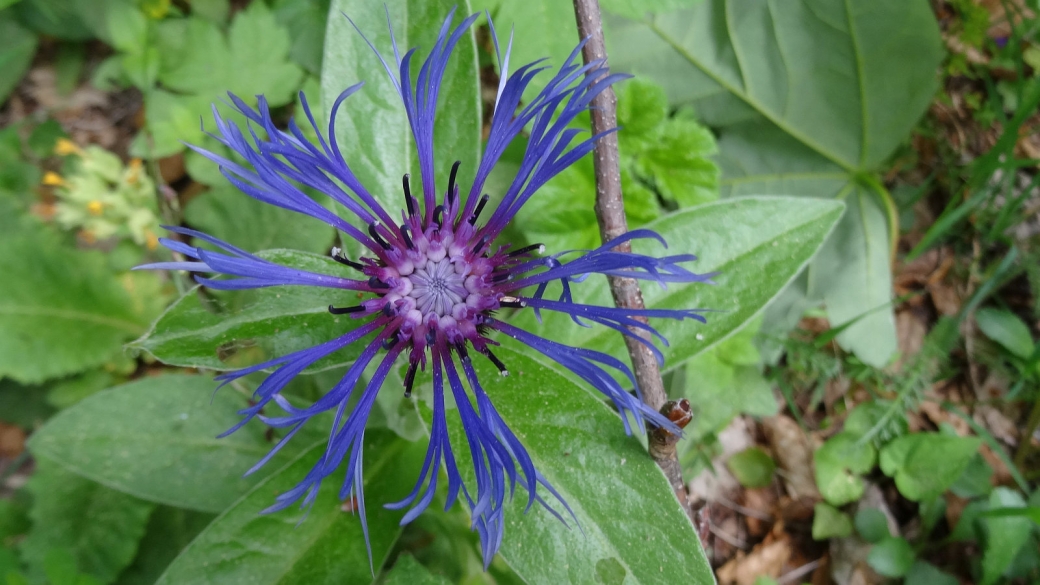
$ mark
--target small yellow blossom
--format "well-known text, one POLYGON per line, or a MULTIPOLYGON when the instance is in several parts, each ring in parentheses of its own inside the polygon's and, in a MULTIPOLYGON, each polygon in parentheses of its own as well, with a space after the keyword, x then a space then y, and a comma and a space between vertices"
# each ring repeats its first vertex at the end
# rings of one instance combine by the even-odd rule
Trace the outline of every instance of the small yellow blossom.
POLYGON ((90 214, 94 216, 100 216, 103 212, 104 208, 104 204, 101 202, 96 200, 92 200, 87 205, 87 209, 90 214))
POLYGON ((131 185, 137 185, 142 166, 142 160, 138 158, 134 158, 130 160, 128 165, 129 171, 127 175, 127 183, 131 185))
POLYGON ((159 244, 159 240, 157 236, 149 229, 146 233, 146 239, 147 237, 146 245, 149 250, 156 250, 159 244))
POLYGON ((65 181, 61 176, 54 172, 49 171, 44 174, 42 181, 42 184, 48 186, 61 186, 65 185, 65 181))
POLYGON ((54 154, 62 156, 65 156, 73 154, 82 154, 82 151, 75 143, 68 139, 64 138, 58 139, 54 148, 54 154))

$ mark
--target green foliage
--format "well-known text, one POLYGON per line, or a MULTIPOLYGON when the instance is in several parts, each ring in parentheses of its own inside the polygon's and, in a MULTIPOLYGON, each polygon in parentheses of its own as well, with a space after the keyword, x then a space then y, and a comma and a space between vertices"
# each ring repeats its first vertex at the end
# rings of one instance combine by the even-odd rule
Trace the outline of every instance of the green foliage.
POLYGON ((734 455, 728 459, 726 465, 740 483, 746 487, 753 488, 764 487, 770 485, 777 465, 770 456, 760 448, 752 447, 734 455))
POLYGON ((836 435, 825 442, 814 454, 814 462, 816 483, 824 499, 832 505, 839 506, 858 500, 863 495, 864 489, 863 481, 860 475, 867 473, 874 467, 877 455, 876 451, 870 443, 861 441, 855 434, 844 432, 836 435))
POLYGON ((1029 358, 1034 350, 1034 344, 1028 326, 1018 317, 1009 311, 990 308, 984 308, 976 312, 976 322, 982 332, 992 340, 997 342, 1008 351, 1021 358, 1029 358))
POLYGON ((812 528, 812 536, 814 540, 826 540, 832 538, 843 538, 852 534, 853 523, 849 516, 836 508, 824 502, 815 504, 812 528))
POLYGON ((877 543, 887 537, 891 536, 888 524, 887 518, 884 513, 877 509, 866 507, 861 507, 857 512, 854 521, 856 532, 866 541, 872 543, 877 543))
POLYGON ((133 296, 128 288, 145 281, 131 277, 120 279, 110 274, 105 257, 101 253, 73 250, 62 245, 56 237, 40 227, 13 233, 8 232, 0 242, 0 271, 4 276, 0 281, 0 374, 29 385, 103 364, 115 357, 124 341, 140 334, 154 314, 152 302, 133 296))
MULTIPOLYGON (((526 447, 537 468, 569 503, 581 531, 562 529, 557 518, 536 505, 524 515, 527 500, 520 492, 507 508, 504 520, 509 529, 500 553, 512 569, 527 583, 579 583, 590 575, 603 575, 633 583, 681 582, 712 583, 711 570, 686 515, 676 503, 671 487, 636 439, 608 430, 621 427, 617 415, 586 387, 575 384, 538 361, 505 346, 496 352, 514 373, 504 379, 486 359, 473 362, 484 388, 507 424, 526 447), (549 432, 563 427, 567 432, 549 432)), ((449 417, 448 424, 453 445, 466 441, 458 417, 449 417)), ((461 471, 473 481, 468 449, 456 453, 461 471)))
POLYGON ((730 0, 708 0, 689 8, 640 23, 618 21, 610 30, 612 64, 663 84, 673 105, 693 104, 706 123, 718 129, 723 195, 766 193, 838 198, 847 202, 846 215, 810 269, 810 297, 824 301, 832 325, 841 325, 867 314, 839 336, 839 342, 869 364, 883 365, 895 351, 894 321, 885 306, 891 299, 889 255, 894 230, 891 198, 873 175, 913 127, 935 92, 934 72, 942 53, 936 22, 926 1, 844 2, 817 0, 781 11, 764 2, 748 8, 730 0))
MULTIPOLYGON (((370 581, 372 575, 361 526, 356 515, 338 499, 336 489, 324 489, 319 492, 305 522, 300 521, 306 512, 293 509, 273 514, 259 514, 274 503, 274 496, 292 488, 304 477, 324 451, 327 442, 321 439, 255 487, 216 518, 177 558, 157 581, 158 585, 189 583, 235 584, 240 583, 258 584, 296 582, 360 583, 370 581)), ((405 512, 385 509, 381 504, 397 501, 409 493, 412 483, 401 481, 421 465, 423 452, 422 445, 405 442, 388 432, 366 432, 364 459, 368 466, 364 475, 365 491, 369 498, 366 509, 372 556, 378 568, 400 533, 399 521, 405 512)))
MULTIPOLYGON (((1030 540, 1030 536, 1035 526, 1028 518, 1021 516, 993 516, 984 519, 984 553, 982 561, 982 577, 980 582, 984 585, 995 583, 1010 567, 1020 549, 1030 540)), ((1020 494, 1010 489, 1001 487, 994 490, 989 499, 990 510, 1012 508, 1024 508, 1027 504, 1020 494)))
POLYGON ((218 384, 207 377, 169 374, 136 381, 101 392, 62 412, 31 437, 30 446, 33 453, 53 461, 71 471, 110 487, 146 500, 200 511, 221 512, 270 472, 298 453, 299 444, 287 446, 261 473, 243 478, 243 474, 265 455, 274 444, 265 435, 263 425, 251 424, 224 439, 215 439, 239 421, 238 410, 247 407, 247 399, 230 387, 215 392, 218 384), (102 419, 107 421, 103 426, 96 423, 102 419))
POLYGON ((131 562, 154 506, 75 475, 46 460, 39 460, 39 467, 27 486, 34 499, 31 515, 33 525, 26 538, 20 545, 22 556, 29 568, 30 574, 47 574, 53 583, 58 580, 51 576, 54 570, 65 574, 82 572, 92 576, 100 583, 112 583, 123 568, 131 562), (54 561, 55 549, 71 550, 71 567, 67 568, 54 566, 68 564, 54 561))
POLYGON ((914 563, 916 556, 910 544, 904 539, 900 537, 886 536, 871 548, 867 558, 868 564, 880 575, 893 578, 905 576, 914 563))
POLYGON ((450 585, 449 581, 443 577, 432 574, 422 565, 418 563, 411 554, 402 554, 397 559, 387 575, 384 585, 450 585))
POLYGON ((0 12, 0 103, 4 102, 27 70, 35 53, 37 42, 36 36, 21 26, 17 22, 10 18, 10 11, 0 12))
POLYGON ((880 452, 879 463, 883 472, 894 479, 901 494, 910 500, 921 501, 939 496, 954 483, 967 467, 981 444, 980 439, 951 436, 935 433, 918 433, 900 437, 885 446, 880 452))

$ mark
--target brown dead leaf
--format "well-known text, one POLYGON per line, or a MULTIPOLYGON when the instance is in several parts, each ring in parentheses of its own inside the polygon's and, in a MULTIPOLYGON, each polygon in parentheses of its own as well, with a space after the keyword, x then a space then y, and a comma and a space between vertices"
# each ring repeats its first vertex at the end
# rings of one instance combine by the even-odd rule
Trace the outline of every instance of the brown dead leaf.
POLYGON ((919 404, 919 409, 922 414, 937 427, 943 423, 950 425, 956 432, 960 436, 970 436, 970 427, 966 421, 942 409, 941 405, 935 401, 927 400, 919 404))
POLYGON ((20 455, 24 451, 26 436, 25 432, 20 427, 0 422, 0 457, 9 458, 14 458, 20 455))
POLYGON ((762 537, 772 529, 774 510, 778 502, 776 491, 771 486, 757 489, 745 489, 743 493, 742 504, 744 508, 745 518, 749 535, 756 538, 762 537))
POLYGON ((1006 445, 1011 446, 1017 445, 1019 438, 1019 431, 1014 421, 1011 420, 1000 411, 992 406, 985 404, 976 405, 973 415, 973 419, 984 427, 989 430, 992 435, 1006 445))
POLYGON ((782 415, 763 419, 761 424, 767 440, 772 450, 776 455, 787 492, 795 499, 806 497, 818 500, 820 496, 814 481, 812 460, 813 450, 811 441, 792 418, 782 415))
POLYGON ((721 585, 753 585, 759 576, 779 577, 792 552, 789 536, 785 533, 777 540, 771 542, 767 541, 758 545, 749 553, 740 552, 732 559, 717 570, 717 577, 721 585))

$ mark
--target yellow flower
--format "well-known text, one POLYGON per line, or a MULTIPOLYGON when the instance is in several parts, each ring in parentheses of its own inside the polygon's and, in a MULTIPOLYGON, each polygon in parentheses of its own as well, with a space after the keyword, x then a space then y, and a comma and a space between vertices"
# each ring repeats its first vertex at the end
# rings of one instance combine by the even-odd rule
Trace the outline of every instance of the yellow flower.
POLYGON ((90 214, 94 216, 99 216, 103 213, 104 205, 101 201, 94 200, 87 203, 87 209, 90 214))
POLYGON ((132 158, 128 164, 129 172, 126 179, 128 184, 133 185, 137 185, 142 166, 142 160, 138 158, 132 158))
POLYGON ((75 143, 68 139, 64 138, 58 139, 54 148, 54 154, 64 156, 74 154, 82 154, 82 151, 75 143))
POLYGON ((44 174, 42 181, 42 184, 48 186, 61 186, 65 185, 65 181, 61 176, 54 172, 49 171, 44 174))
POLYGON ((158 237, 149 229, 146 233, 146 239, 147 237, 146 245, 149 250, 154 250, 158 248, 159 242, 158 237))

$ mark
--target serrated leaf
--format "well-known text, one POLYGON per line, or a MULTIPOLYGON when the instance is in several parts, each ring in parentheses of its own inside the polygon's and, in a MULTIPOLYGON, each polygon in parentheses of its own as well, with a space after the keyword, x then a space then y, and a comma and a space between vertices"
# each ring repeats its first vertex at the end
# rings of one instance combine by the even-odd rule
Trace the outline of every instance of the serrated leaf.
MULTIPOLYGON (((763 1, 752 6, 730 0, 707 0, 692 7, 639 22, 611 20, 608 37, 614 67, 653 79, 665 86, 673 105, 693 105, 703 120, 718 131, 723 195, 768 193, 820 197, 853 196, 865 201, 858 179, 876 172, 923 114, 937 87, 934 73, 943 52, 931 6, 923 0, 813 0, 789 7, 763 1)), ((848 243, 841 258, 851 266, 862 265, 870 271, 857 273, 859 280, 831 279, 833 285, 821 291, 831 308, 831 325, 838 326, 891 300, 887 254, 880 253, 882 243, 889 243, 876 219, 860 213, 859 224, 847 217, 842 239, 848 243)), ((838 340, 870 364, 883 365, 896 346, 890 311, 880 310, 860 320, 838 340)), ((870 196, 889 197, 880 191, 870 196)))
MULTIPOLYGON (((368 583, 373 580, 359 518, 344 508, 337 496, 338 487, 326 486, 319 493, 305 520, 302 512, 293 508, 278 513, 261 515, 262 510, 272 505, 275 496, 291 488, 304 477, 324 451, 327 441, 320 441, 258 485, 224 512, 185 549, 158 581, 157 585, 178 585, 182 583, 233 585, 239 583, 252 585, 282 583, 368 583)), ((367 515, 374 565, 379 567, 400 533, 399 521, 404 512, 386 510, 381 504, 396 501, 408 493, 412 483, 400 479, 413 475, 421 464, 423 452, 418 444, 405 442, 387 431, 372 430, 366 434, 364 458, 367 515)))
MULTIPOLYGON (((842 205, 834 201, 785 198, 742 198, 710 203, 671 214, 645 226, 663 236, 669 245, 668 254, 694 253, 699 258, 687 267, 698 273, 719 273, 712 279, 716 284, 669 285, 666 290, 654 285, 644 285, 643 294, 647 307, 675 309, 704 308, 713 311, 707 314, 707 325, 658 319, 654 324, 671 343, 662 349, 666 367, 674 367, 725 339, 762 310, 813 256, 840 216, 842 205)), ((602 351, 627 359, 622 337, 615 332, 604 328, 586 328, 575 326, 566 315, 543 313, 544 324, 539 325, 531 313, 523 313, 513 321, 518 325, 562 343, 602 351)), ((575 302, 609 306, 614 305, 603 279, 590 278, 580 285, 572 287, 575 302)), ((658 255, 664 252, 657 243, 636 242, 634 248, 638 253, 658 255)))
MULTIPOLYGON (((272 7, 275 17, 288 28, 292 39, 290 58, 310 73, 319 74, 321 70, 326 21, 329 15, 331 0, 277 0, 272 7)), ((321 100, 315 100, 313 104, 318 104, 321 100)))
POLYGON ((193 198, 185 210, 185 220, 195 228, 247 250, 263 250, 282 248, 318 253, 327 252, 331 247, 334 235, 332 228, 313 218, 258 201, 229 185, 222 185, 193 198))
MULTIPOLYGON (((507 508, 501 556, 528 583, 567 583, 588 581, 591 574, 611 578, 605 582, 644 583, 678 582, 700 584, 716 582, 693 527, 664 476, 637 439, 625 435, 620 419, 600 400, 545 365, 506 346, 495 351, 515 374, 503 378, 487 360, 475 360, 479 380, 508 426, 525 445, 536 467, 570 505, 582 530, 567 527, 537 504, 525 515, 526 498, 518 496, 507 508)), ((466 443, 457 417, 448 417, 453 445, 466 443)), ((457 450, 460 470, 473 474, 466 449, 457 450)))
MULTIPOLYGON (((215 393, 217 383, 208 377, 166 374, 133 382, 101 392, 58 414, 31 437, 29 447, 34 454, 54 461, 67 469, 112 488, 150 501, 202 511, 220 512, 264 478, 264 472, 243 479, 243 474, 265 455, 274 444, 265 437, 266 428, 258 423, 249 424, 226 438, 215 438, 241 420, 237 411, 248 406, 247 398, 227 387, 215 393)), ((283 462, 296 455, 292 444, 276 457, 283 462)))
MULTIPOLYGON (((198 289, 191 290, 168 308, 147 333, 128 346, 149 353, 165 363, 172 365, 228 370, 256 363, 328 341, 357 327, 360 322, 347 316, 329 314, 328 305, 345 306, 357 304, 358 299, 354 293, 314 287, 291 286, 260 289, 222 297, 210 307, 200 299, 198 289)), ((274 262, 307 270, 355 279, 359 274, 327 257, 289 250, 272 250, 259 255, 274 262)), ((320 370, 352 362, 364 344, 363 339, 318 362, 311 370, 320 370)))
POLYGON ((55 237, 39 227, 5 235, 0 244, 0 271, 4 276, 0 281, 0 375, 28 384, 81 371, 103 363, 119 351, 123 341, 144 331, 148 317, 135 312, 135 303, 108 269, 104 255, 99 252, 87 252, 66 248, 55 237))
MULTIPOLYGON (((468 3, 454 0, 400 0, 386 5, 358 0, 333 0, 328 21, 322 76, 322 97, 326 114, 330 116, 333 102, 349 86, 364 80, 365 86, 342 105, 336 120, 337 137, 344 157, 362 184, 394 217, 403 206, 402 175, 412 173, 412 193, 421 193, 416 151, 404 107, 378 59, 361 36, 343 15, 348 15, 385 58, 392 62, 393 56, 387 24, 387 10, 402 56, 409 48, 420 47, 419 57, 425 58, 434 45, 442 21, 454 7, 458 6, 456 17, 469 14, 468 3)), ((447 64, 439 95, 439 107, 434 128, 435 170, 438 192, 446 187, 450 168, 456 160, 461 161, 458 177, 459 184, 465 187, 471 184, 480 156, 481 113, 475 39, 471 28, 460 40, 447 64)), ((419 65, 415 62, 411 70, 418 71, 419 65)))
POLYGON ((22 555, 32 574, 40 575, 44 569, 48 553, 54 549, 63 548, 71 550, 79 571, 90 575, 105 583, 110 583, 133 558, 154 505, 105 487, 73 474, 46 460, 38 460, 38 467, 27 487, 35 499, 30 514, 34 525, 20 546, 22 555))

